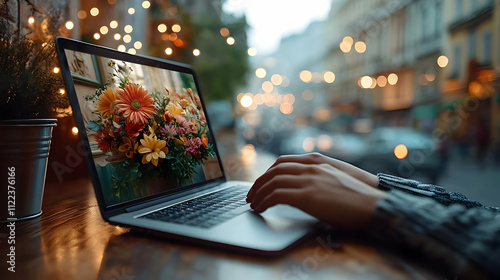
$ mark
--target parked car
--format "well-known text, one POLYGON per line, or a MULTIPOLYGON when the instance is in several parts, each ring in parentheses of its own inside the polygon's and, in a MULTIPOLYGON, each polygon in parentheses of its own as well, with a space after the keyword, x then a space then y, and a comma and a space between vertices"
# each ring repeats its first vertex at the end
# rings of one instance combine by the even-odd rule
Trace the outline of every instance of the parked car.
POLYGON ((366 145, 363 139, 358 135, 354 134, 332 133, 320 130, 313 127, 304 127, 294 131, 289 135, 283 138, 281 145, 281 154, 302 154, 312 152, 318 152, 353 164, 358 165, 366 150, 366 145))
POLYGON ((436 183, 443 170, 443 162, 437 152, 438 143, 432 136, 411 128, 401 128, 384 127, 375 130, 367 136, 367 147, 366 152, 360 162, 360 167, 374 173, 383 172, 407 178, 411 178, 431 183, 436 183))

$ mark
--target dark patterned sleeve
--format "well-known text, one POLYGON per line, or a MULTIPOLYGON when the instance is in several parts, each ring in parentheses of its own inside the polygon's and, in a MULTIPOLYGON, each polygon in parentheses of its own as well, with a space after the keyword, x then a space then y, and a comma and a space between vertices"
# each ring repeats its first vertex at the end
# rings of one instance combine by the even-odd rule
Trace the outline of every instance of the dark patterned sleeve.
POLYGON ((500 213, 500 208, 485 206, 478 202, 469 199, 461 193, 446 191, 444 188, 430 184, 424 184, 414 180, 401 178, 399 177, 380 173, 378 174, 379 182, 379 189, 386 191, 397 190, 417 196, 432 198, 441 204, 445 205, 460 204, 468 208, 472 208, 479 207, 484 208, 490 211, 500 213))
POLYGON ((468 200, 463 196, 451 193, 447 193, 441 188, 430 185, 424 185, 415 181, 384 175, 380 181, 380 185, 382 189, 390 190, 387 197, 379 202, 370 226, 369 233, 376 239, 388 245, 408 249, 424 257, 428 260, 437 263, 451 275, 457 275, 467 278, 475 278, 483 273, 495 279, 500 278, 500 215, 498 208, 484 207, 468 200))

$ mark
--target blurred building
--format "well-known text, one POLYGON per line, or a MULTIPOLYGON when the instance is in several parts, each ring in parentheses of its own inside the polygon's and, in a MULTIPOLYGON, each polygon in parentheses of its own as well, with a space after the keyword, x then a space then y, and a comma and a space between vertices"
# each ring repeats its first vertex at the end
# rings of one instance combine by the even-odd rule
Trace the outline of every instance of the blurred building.
POLYGON ((440 122, 441 127, 446 127, 453 138, 460 143, 469 144, 475 144, 481 136, 488 138, 487 144, 497 141, 499 129, 499 98, 498 91, 500 85, 498 79, 500 53, 499 46, 500 3, 488 0, 450 1, 445 1, 445 8, 448 12, 444 14, 445 26, 447 37, 444 52, 449 59, 449 64, 443 69, 442 90, 442 112, 440 122))
POLYGON ((498 26, 500 22, 499 5, 487 0, 456 0, 438 1, 426 0, 404 1, 378 0, 370 1, 350 0, 334 0, 328 22, 327 31, 329 35, 327 67, 336 73, 336 81, 326 89, 333 114, 340 116, 331 120, 334 129, 341 131, 368 132, 366 124, 372 123, 372 127, 383 126, 410 126, 430 132, 435 132, 436 127, 456 140, 471 137, 477 127, 484 124, 492 140, 496 139, 499 129, 499 106, 497 73, 500 59, 498 26))

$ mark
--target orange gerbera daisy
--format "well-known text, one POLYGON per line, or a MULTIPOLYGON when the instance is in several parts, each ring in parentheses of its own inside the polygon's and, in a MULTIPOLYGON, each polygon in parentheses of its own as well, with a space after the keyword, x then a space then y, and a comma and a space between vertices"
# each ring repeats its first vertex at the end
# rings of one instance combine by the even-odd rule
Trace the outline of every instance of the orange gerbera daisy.
POLYGON ((99 97, 97 104, 98 106, 97 110, 103 118, 107 118, 109 115, 113 115, 114 114, 115 106, 116 94, 116 90, 112 89, 113 88, 107 87, 102 93, 99 97))
POLYGON ((152 96, 148 94, 146 89, 139 85, 127 84, 123 90, 118 91, 117 98, 115 102, 118 112, 123 113, 123 115, 127 120, 129 122, 137 124, 143 124, 147 122, 153 115, 155 113, 154 100, 152 96))

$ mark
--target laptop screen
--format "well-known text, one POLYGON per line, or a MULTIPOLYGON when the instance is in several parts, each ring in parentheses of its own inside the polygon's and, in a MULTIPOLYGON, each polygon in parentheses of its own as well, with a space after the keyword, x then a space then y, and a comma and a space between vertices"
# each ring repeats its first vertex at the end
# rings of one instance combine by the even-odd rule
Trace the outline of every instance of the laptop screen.
MULTIPOLYGON (((84 132, 88 139, 104 203, 108 207, 211 180, 223 176, 212 135, 208 126, 205 113, 193 75, 187 72, 174 71, 175 67, 165 69, 141 64, 123 60, 77 51, 64 49, 85 128, 84 132)), ((164 62, 161 67, 167 67, 164 62)))

